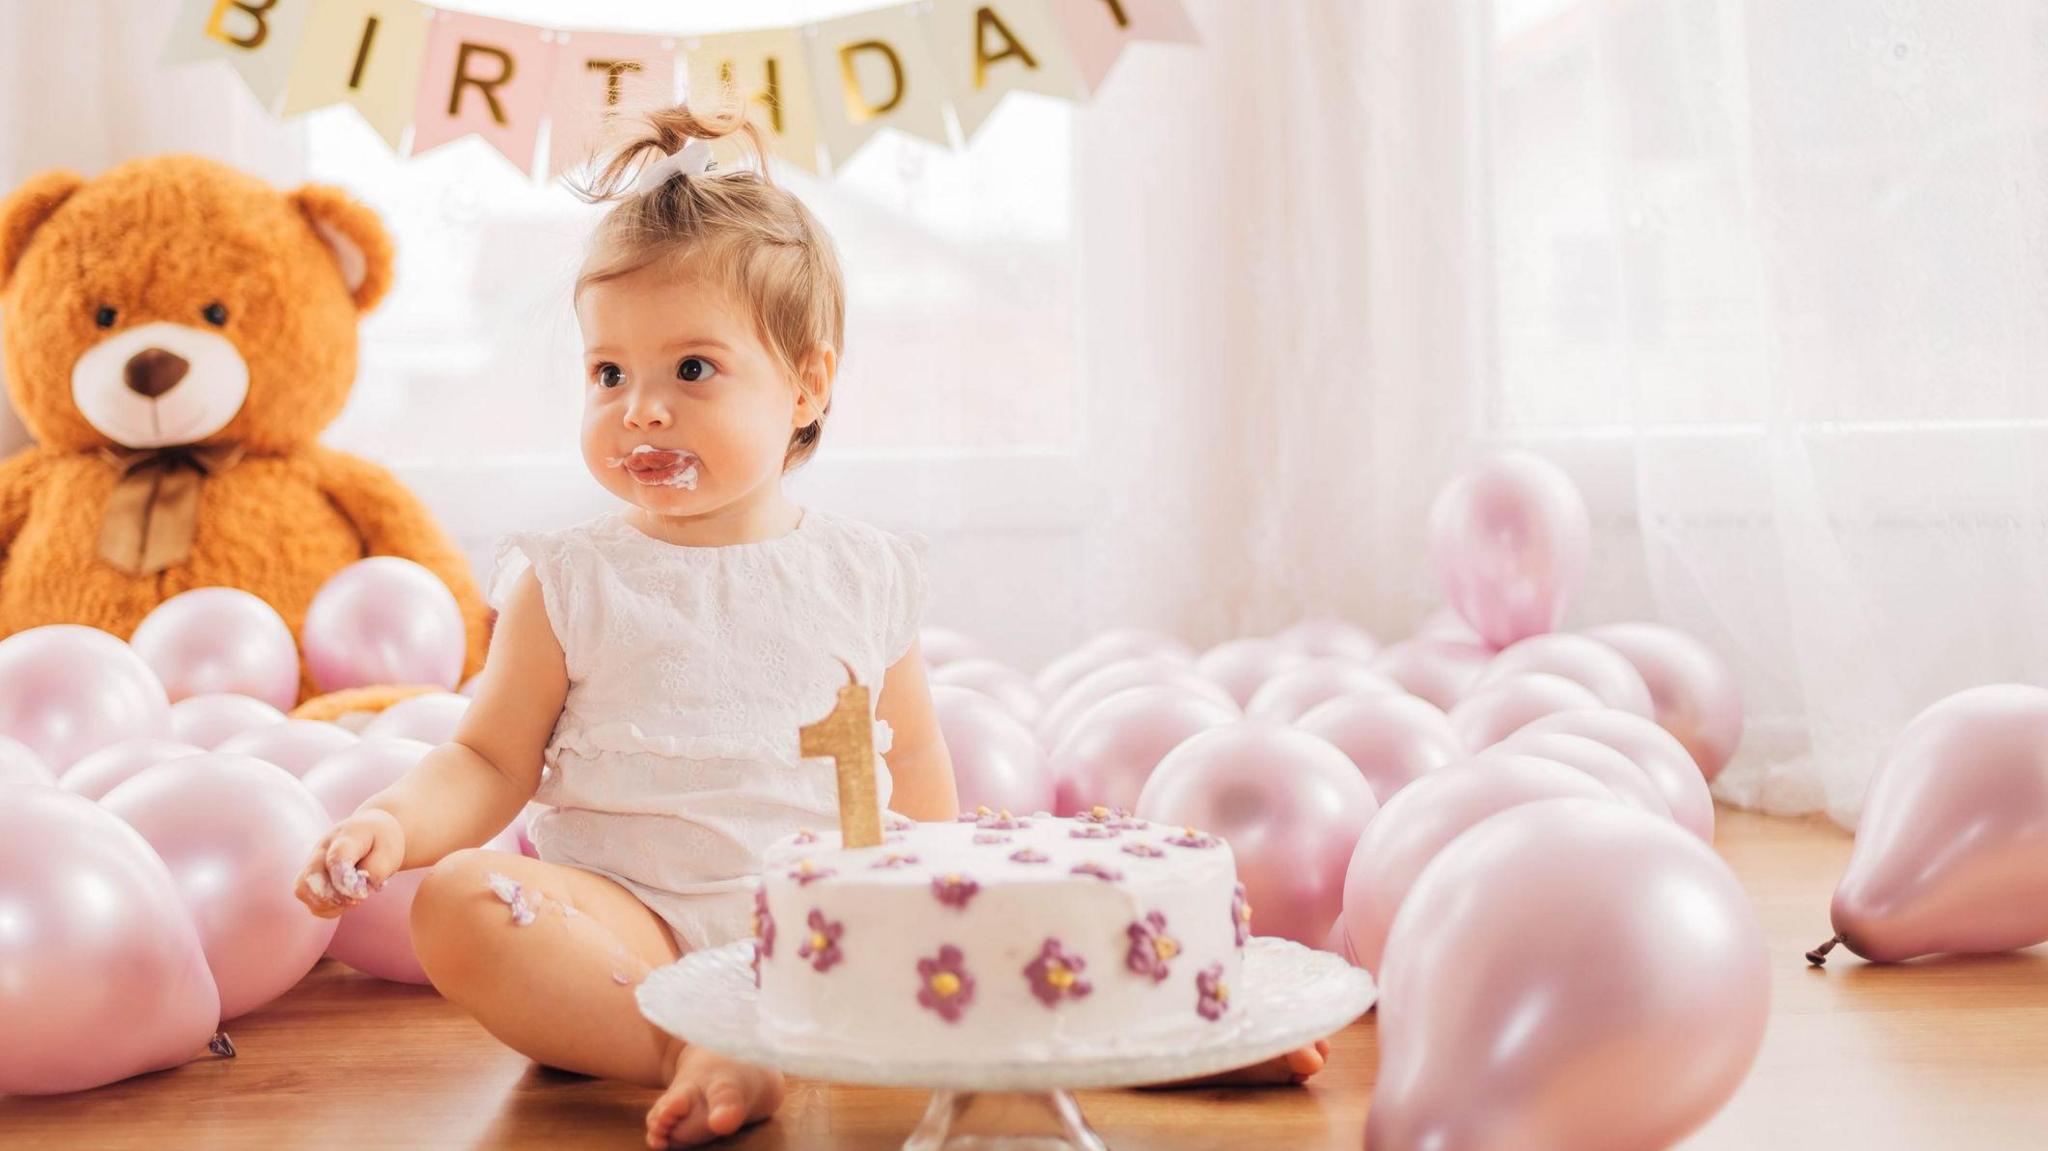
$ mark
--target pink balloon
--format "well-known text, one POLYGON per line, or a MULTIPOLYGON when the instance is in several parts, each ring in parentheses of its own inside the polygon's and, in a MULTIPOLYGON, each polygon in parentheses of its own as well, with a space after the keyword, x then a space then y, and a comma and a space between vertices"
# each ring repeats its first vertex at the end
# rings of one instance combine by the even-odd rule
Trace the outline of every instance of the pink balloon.
POLYGON ((944 627, 928 626, 920 630, 920 649, 927 668, 936 669, 957 661, 984 656, 982 644, 962 632, 944 627))
POLYGON ((1150 656, 1161 656, 1183 664, 1193 664, 1193 655, 1186 645, 1170 637, 1144 629, 1124 628, 1103 633, 1049 664, 1035 677, 1034 684, 1041 699, 1049 703, 1058 699, 1069 687, 1088 674, 1110 664, 1150 656))
POLYGON ((1341 658, 1360 663, 1369 662, 1378 653, 1378 645, 1370 633, 1341 619, 1333 617, 1313 617, 1297 623, 1274 636, 1275 641, 1311 657, 1341 658))
POLYGON ((1556 733, 1591 738, 1627 756, 1650 779, 1675 820, 1706 842, 1713 843, 1716 816, 1712 796, 1692 757, 1678 741, 1654 721, 1622 711, 1605 709, 1596 711, 1569 711, 1546 716, 1525 726, 1509 743, 1526 735, 1556 733))
POLYGON ((1313 946, 1323 940, 1329 924, 1341 912, 1344 869, 1354 844, 1378 808, 1371 791, 1355 766, 1327 742, 1295 728, 1263 721, 1246 720, 1202 732, 1170 752, 1155 770, 1140 796, 1137 811, 1140 818, 1205 830, 1228 841, 1260 931, 1313 946))
POLYGON ((1317 706, 1338 698, 1377 694, 1392 695, 1401 693, 1400 685, 1357 662, 1336 658, 1316 658, 1275 674, 1255 691, 1244 709, 1247 718, 1270 720, 1279 723, 1293 723, 1317 706))
POLYGON ((164 863, 131 828, 87 799, 47 786, 21 786, 0 798, 0 1096, 68 1093, 183 1064, 202 1053, 220 1018, 219 999, 198 935, 164 863))
POLYGON ((127 739, 168 734, 169 706, 162 684, 129 646, 103 631, 74 625, 51 625, 25 630, 0 641, 0 733, 22 742, 52 770, 60 772, 90 753, 127 739))
POLYGON ((1600 699, 1579 683, 1546 673, 1525 673, 1478 686, 1465 698, 1459 701, 1448 713, 1451 725, 1467 748, 1482 749, 1492 746, 1534 720, 1559 711, 1601 708, 1600 699))
POLYGON ((1078 719, 1097 704, 1119 692, 1138 686, 1174 686, 1190 692, 1207 695, 1235 709, 1237 705, 1226 691, 1182 662, 1169 657, 1145 656, 1116 662, 1097 669, 1074 683, 1047 708, 1035 731, 1043 747, 1057 749, 1078 719))
POLYGON ((1592 777, 1551 761, 1497 751, 1442 767, 1394 795, 1357 840, 1344 877, 1342 923, 1358 966, 1379 972, 1389 931, 1408 893, 1431 860, 1457 836, 1492 815, 1518 805, 1556 798, 1614 799, 1612 792, 1592 777))
POLYGON ((1049 809, 1054 802, 1054 783, 1043 752, 1032 732, 995 701, 969 688, 935 685, 930 690, 941 733, 952 760, 960 804, 965 811, 981 805, 1023 813, 1049 809))
POLYGON ((363 739, 392 738, 410 739, 437 745, 453 741, 461 719, 471 704, 470 698, 454 693, 430 693, 404 699, 386 709, 364 727, 361 733, 363 739))
POLYGON ((1604 743, 1582 736, 1559 733, 1530 733, 1525 729, 1496 745, 1501 750, 1547 759, 1588 775, 1604 785, 1625 804, 1659 817, 1670 818, 1671 813, 1660 792, 1641 768, 1627 756, 1604 743))
POLYGON ((1719 656, 1696 639, 1673 628, 1651 623, 1622 623, 1588 629, 1584 634, 1615 649, 1632 663, 1645 680, 1654 703, 1654 717, 1689 750, 1707 781, 1714 779, 1735 753, 1743 732, 1743 705, 1732 669, 1719 656))
POLYGON ((171 735, 174 740, 212 750, 229 739, 249 732, 284 723, 287 716, 267 703, 245 696, 223 694, 193 695, 170 706, 171 735))
POLYGON ((1411 639, 1423 641, 1432 641, 1487 646, 1489 651, 1494 650, 1453 607, 1446 605, 1433 610, 1418 625, 1411 639))
POLYGON ((1578 683, 1595 694, 1605 706, 1648 718, 1654 714, 1651 696, 1642 677, 1628 660, 1609 646, 1585 636, 1565 633, 1535 636, 1519 641, 1500 651, 1475 683, 1475 687, 1519 674, 1535 672, 1551 673, 1578 683))
POLYGON ((1053 753, 1049 765, 1057 783, 1054 811, 1062 815, 1078 814, 1097 806, 1135 810, 1147 780, 1167 754, 1198 733, 1236 721, 1241 717, 1235 705, 1206 691, 1192 691, 1174 684, 1134 687, 1113 694, 1082 714, 1053 753))
POLYGON ((515 819, 512 827, 518 851, 529 858, 539 858, 538 851, 531 837, 531 828, 533 820, 547 808, 543 805, 529 803, 515 819))
POLYGON ((5 736, 0 736, 0 790, 12 785, 28 785, 53 786, 56 778, 36 753, 18 741, 5 736))
POLYGON ((295 878, 329 824, 326 813, 300 782, 281 768, 247 757, 214 753, 171 760, 142 772, 109 791, 99 802, 139 831, 168 866, 199 933, 221 1000, 221 1018, 230 1020, 261 1007, 285 993, 316 965, 335 930, 334 921, 311 916, 292 894, 295 878))
POLYGON ((1527 452, 1509 450, 1484 459, 1453 480, 1440 494, 1432 507, 1430 529, 1432 558, 1447 601, 1486 642, 1500 648, 1526 637, 1556 630, 1584 578, 1590 546, 1589 516, 1582 497, 1568 476, 1551 462, 1527 452))
POLYGON ((1345 932, 1342 916, 1332 923, 1319 949, 1342 957, 1353 966, 1359 966, 1352 951, 1345 932))
POLYGON ((321 803, 331 821, 338 821, 352 814, 361 803, 402 776, 434 749, 433 745, 417 740, 393 739, 364 739, 325 758, 304 776, 304 785, 321 803))
POLYGON ((1333 744, 1358 767, 1382 807, 1405 786, 1438 767, 1464 757, 1467 752, 1442 711, 1426 701, 1403 693, 1342 697, 1317 706, 1296 722, 1296 726, 1333 744))
MULTIPOLYGON (((1951 696, 1924 710, 1902 730, 1872 778, 1848 868, 1833 897, 1831 914, 1837 940, 1868 960, 1891 963, 1936 953, 1986 953, 2018 949, 2048 941, 2048 689, 2004 684, 1978 687, 1951 696)), ((1809 957, 1819 963, 1831 943, 1809 957)))
POLYGON ((199 695, 230 694, 253 697, 285 710, 296 704, 300 687, 300 663, 296 643, 284 619, 264 600, 243 590, 226 587, 206 587, 183 592, 163 602, 139 624, 129 643, 161 679, 172 702, 199 695))
POLYGON ((462 616, 454 596, 432 572, 415 562, 392 556, 377 556, 349 565, 323 585, 310 606, 302 629, 306 660, 314 680, 322 692, 376 684, 424 684, 453 689, 461 678, 467 643, 462 616))
POLYGON ((1481 644, 1418 638, 1393 645, 1383 650, 1371 665, 1372 669, 1391 679, 1406 691, 1446 710, 1456 705, 1493 659, 1494 650, 1481 644))
POLYGON ((162 738, 140 738, 121 742, 102 749, 80 760, 64 773, 59 782, 60 787, 91 800, 98 800, 115 787, 141 772, 171 760, 205 753, 206 749, 192 744, 162 738))
POLYGON ((1004 663, 992 659, 970 658, 951 662, 930 672, 930 682, 975 690, 999 703, 1027 728, 1035 728, 1045 708, 1030 677, 1004 663))
POLYGON ((281 767, 302 780, 312 768, 328 757, 359 742, 357 734, 332 723, 299 719, 289 719, 284 722, 254 729, 222 741, 215 750, 257 758, 281 767))
POLYGON ((1205 651, 1195 663, 1196 670, 1223 688, 1241 706, 1246 705, 1261 686, 1280 673, 1306 663, 1310 658, 1298 650, 1265 638, 1243 638, 1223 642, 1205 651))
MULTIPOLYGON (((415 956, 411 940, 410 917, 414 897, 429 868, 416 868, 393 874, 381 890, 341 915, 326 954, 359 971, 389 981, 426 985, 430 982, 415 956)), ((393 784, 433 749, 428 743, 405 739, 366 740, 329 758, 305 776, 306 787, 336 821, 354 812, 364 801, 393 784)), ((482 846, 514 854, 521 852, 516 820, 482 846)))
POLYGON ((1714 1115, 1745 1079, 1763 1039, 1769 1011, 1768 955, 1757 916, 1733 875, 1712 850, 1671 823, 1601 801, 1563 799, 1532 803, 1492 816, 1457 838, 1423 872, 1393 924, 1380 975, 1379 1034, 1381 1061, 1366 1133, 1369 1151, 1474 1151, 1478 1149, 1667 1148, 1714 1115))

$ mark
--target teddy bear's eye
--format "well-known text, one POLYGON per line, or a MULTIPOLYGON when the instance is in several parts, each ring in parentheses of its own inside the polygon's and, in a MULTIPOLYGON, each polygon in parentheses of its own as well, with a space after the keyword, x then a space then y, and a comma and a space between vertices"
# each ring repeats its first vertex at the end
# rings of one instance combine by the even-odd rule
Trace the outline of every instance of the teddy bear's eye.
POLYGON ((109 306, 100 306, 95 315, 95 323, 102 328, 110 328, 116 323, 117 313, 115 309, 109 306))
POLYGON ((224 306, 217 301, 206 306, 202 312, 203 317, 212 325, 218 327, 224 326, 228 318, 228 313, 224 306))

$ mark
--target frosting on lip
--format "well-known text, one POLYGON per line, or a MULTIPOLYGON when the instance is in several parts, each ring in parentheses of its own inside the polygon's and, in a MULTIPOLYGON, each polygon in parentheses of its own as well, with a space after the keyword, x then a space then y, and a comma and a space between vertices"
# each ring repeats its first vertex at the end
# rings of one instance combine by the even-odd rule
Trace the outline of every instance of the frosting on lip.
POLYGON ((608 458, 609 466, 622 468, 638 482, 648 486, 666 486, 694 490, 698 481, 698 460, 693 453, 680 449, 666 449, 641 443, 625 456, 608 458))

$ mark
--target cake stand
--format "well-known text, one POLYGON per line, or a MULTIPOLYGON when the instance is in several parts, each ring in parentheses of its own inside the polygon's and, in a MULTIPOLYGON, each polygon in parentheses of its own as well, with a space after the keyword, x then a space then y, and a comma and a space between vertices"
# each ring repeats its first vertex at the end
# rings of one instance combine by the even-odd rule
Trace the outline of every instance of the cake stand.
POLYGON ((1191 1040, 1185 1033, 1162 1041, 1063 1046, 1054 1059, 878 1060, 862 1046, 796 1048, 762 1025, 751 967, 752 943, 742 942, 695 953, 652 973, 636 992, 643 1015, 669 1033, 733 1059, 807 1078, 863 1085, 930 1089, 935 1093, 921 1123, 904 1144, 904 1151, 1029 1151, 1060 1148, 1105 1151, 1105 1144, 1088 1126, 1071 1091, 1175 1082, 1258 1064, 1328 1036, 1366 1013, 1377 995, 1371 976, 1337 956, 1282 939, 1261 937, 1248 941, 1227 1017, 1191 1040))

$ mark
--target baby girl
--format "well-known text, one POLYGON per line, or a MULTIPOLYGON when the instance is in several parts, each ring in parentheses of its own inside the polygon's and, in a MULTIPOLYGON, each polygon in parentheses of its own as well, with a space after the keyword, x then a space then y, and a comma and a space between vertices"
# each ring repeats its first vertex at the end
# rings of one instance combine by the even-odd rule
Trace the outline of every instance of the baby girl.
MULTIPOLYGON (((713 170, 705 140, 754 130, 734 115, 706 120, 678 107, 649 116, 646 135, 610 158, 595 179, 592 198, 612 202, 576 284, 575 305, 586 350, 581 448, 588 469, 624 506, 580 527, 512 536, 504 546, 496 596, 501 613, 475 699, 454 739, 328 832, 299 878, 298 896, 319 915, 340 915, 400 870, 432 866, 411 913, 415 952, 436 987, 506 1044, 546 1066, 665 1088, 646 1119, 650 1147, 703 1143, 765 1118, 781 1103, 782 1077, 681 1043, 642 1018, 631 989, 648 970, 749 935, 753 888, 765 848, 785 834, 837 824, 837 774, 831 761, 800 758, 798 730, 831 712, 850 665, 861 682, 876 686, 877 795, 890 809, 917 820, 950 820, 958 810, 951 765, 937 728, 917 636, 927 588, 918 547, 882 530, 793 504, 781 481, 815 450, 830 403, 843 336, 844 290, 831 239, 797 198, 750 167, 713 170), (478 849, 534 799, 546 807, 530 827, 539 860, 478 849)), ((1257 1081, 1299 1080, 1322 1066, 1321 1050, 1309 1048, 1248 1074, 1257 1081)))

